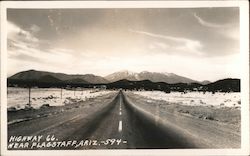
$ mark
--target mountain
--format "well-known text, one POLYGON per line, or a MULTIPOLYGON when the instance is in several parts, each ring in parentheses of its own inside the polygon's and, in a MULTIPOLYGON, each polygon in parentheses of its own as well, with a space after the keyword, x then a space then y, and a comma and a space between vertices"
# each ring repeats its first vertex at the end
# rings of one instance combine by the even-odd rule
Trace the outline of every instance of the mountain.
POLYGON ((192 83, 199 82, 188 78, 177 75, 173 73, 165 73, 149 72, 145 71, 138 73, 131 72, 126 70, 125 70, 123 71, 116 72, 105 77, 105 79, 106 79, 111 82, 120 81, 118 80, 126 79, 132 81, 151 80, 149 81, 156 82, 163 82, 171 84, 178 83, 192 83))
POLYGON ((91 74, 84 74, 86 75, 82 75, 78 78, 80 78, 92 84, 98 84, 109 83, 109 81, 104 78, 100 76, 98 76, 91 74))
POLYGON ((200 84, 206 85, 212 82, 208 81, 209 80, 203 80, 205 81, 201 81, 200 84))
POLYGON ((57 83, 61 82, 61 80, 57 78, 53 77, 55 76, 47 75, 45 75, 41 77, 37 80, 40 82, 45 83, 57 83))
POLYGON ((108 81, 102 77, 91 74, 79 75, 80 74, 74 75, 67 74, 61 73, 57 73, 41 71, 31 70, 26 71, 20 72, 8 78, 8 79, 13 80, 38 80, 40 79, 44 76, 48 75, 58 79, 62 81, 67 81, 75 79, 81 80, 80 79, 86 82, 87 83, 99 84, 104 83, 108 83, 108 81))
POLYGON ((90 83, 84 80, 79 78, 77 78, 73 79, 65 80, 64 82, 68 84, 88 84, 90 83))
POLYGON ((131 72, 127 70, 121 70, 123 71, 119 71, 106 76, 107 77, 103 77, 106 79, 111 82, 114 82, 125 79, 129 80, 134 81, 138 80, 137 73, 131 72))
POLYGON ((217 91, 228 92, 240 92, 240 79, 236 79, 229 78, 225 79, 219 80, 209 84, 205 85, 205 87, 204 87, 206 91, 213 91, 213 92, 217 91))

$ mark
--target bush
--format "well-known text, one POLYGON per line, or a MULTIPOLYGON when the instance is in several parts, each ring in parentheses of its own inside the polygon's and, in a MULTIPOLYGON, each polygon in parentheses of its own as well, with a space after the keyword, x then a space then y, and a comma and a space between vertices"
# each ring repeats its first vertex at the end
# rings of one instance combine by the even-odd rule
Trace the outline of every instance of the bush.
POLYGON ((47 108, 51 106, 48 104, 44 104, 39 108, 47 108))

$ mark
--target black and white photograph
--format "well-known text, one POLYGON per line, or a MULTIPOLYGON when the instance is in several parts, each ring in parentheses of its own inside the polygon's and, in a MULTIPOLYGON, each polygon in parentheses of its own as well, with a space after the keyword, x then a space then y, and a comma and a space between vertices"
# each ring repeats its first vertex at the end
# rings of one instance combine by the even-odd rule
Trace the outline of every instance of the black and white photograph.
POLYGON ((8 7, 4 8, 5 13, 4 24, 5 36, 1 35, 6 51, 1 51, 1 62, 4 58, 5 67, 0 69, 6 77, 1 86, 1 117, 6 130, 1 131, 7 135, 1 135, 2 148, 8 152, 28 152, 57 151, 64 150, 74 152, 112 150, 119 154, 120 150, 130 151, 144 150, 157 151, 182 150, 185 155, 185 150, 224 149, 239 150, 245 148, 245 139, 249 139, 249 134, 245 135, 242 123, 246 124, 249 120, 248 108, 249 102, 243 93, 247 93, 248 87, 242 85, 249 76, 243 65, 249 63, 243 58, 248 58, 249 53, 242 48, 242 42, 241 7, 236 5, 221 7, 214 6, 210 7, 160 7, 84 7, 86 6, 59 8, 41 8, 37 5, 29 8, 8 7), (244 107, 246 112, 242 115, 244 107))

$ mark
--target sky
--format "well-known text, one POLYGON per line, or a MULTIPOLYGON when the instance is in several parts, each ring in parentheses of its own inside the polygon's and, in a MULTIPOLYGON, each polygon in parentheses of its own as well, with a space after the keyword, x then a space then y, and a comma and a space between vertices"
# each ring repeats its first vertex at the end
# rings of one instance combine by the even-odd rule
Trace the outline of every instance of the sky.
POLYGON ((8 44, 7 51, 8 55, 7 62, 7 71, 9 76, 21 71, 33 69, 38 70, 71 74, 92 74, 103 76, 122 70, 128 70, 134 72, 148 71, 153 72, 173 73, 200 81, 206 80, 213 81, 225 78, 240 78, 240 59, 239 36, 239 8, 169 8, 115 9, 7 9, 7 36, 8 44))

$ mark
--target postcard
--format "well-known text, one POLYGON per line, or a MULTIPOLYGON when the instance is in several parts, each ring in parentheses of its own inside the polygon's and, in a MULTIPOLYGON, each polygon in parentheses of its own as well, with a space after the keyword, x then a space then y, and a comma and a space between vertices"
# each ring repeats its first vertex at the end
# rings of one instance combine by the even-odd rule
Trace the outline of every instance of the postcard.
POLYGON ((249 32, 248 1, 215 1, 211 2, 185 1, 97 1, 50 1, 8 2, 1 2, 1 155, 69 155, 249 155, 249 32))

